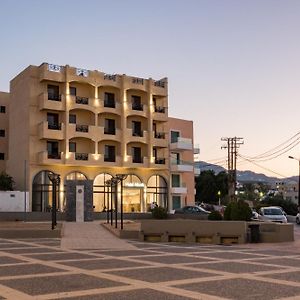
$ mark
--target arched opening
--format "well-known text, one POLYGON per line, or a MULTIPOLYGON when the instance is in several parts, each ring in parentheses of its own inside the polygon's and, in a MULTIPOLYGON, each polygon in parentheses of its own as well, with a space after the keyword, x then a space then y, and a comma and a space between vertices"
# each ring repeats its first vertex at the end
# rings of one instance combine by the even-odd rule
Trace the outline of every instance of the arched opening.
POLYGON ((88 179, 87 176, 80 172, 76 171, 70 173, 65 177, 65 181, 68 180, 86 180, 88 179))
MULTIPOLYGON (((52 203, 52 184, 48 176, 48 175, 54 173, 48 170, 43 170, 36 174, 33 180, 32 185, 32 211, 46 212, 51 211, 52 203)), ((60 204, 59 197, 59 190, 58 192, 57 190, 58 194, 56 198, 57 200, 56 206, 59 210, 60 209, 59 202, 60 204)))
POLYGON ((106 181, 111 179, 112 175, 106 173, 102 173, 102 174, 97 175, 94 181, 93 186, 93 203, 94 211, 97 212, 101 212, 105 211, 108 207, 107 205, 109 186, 108 188, 105 184, 106 181))
POLYGON ((167 206, 168 200, 167 202, 168 194, 168 188, 166 180, 161 176, 159 175, 154 175, 149 178, 147 185, 147 196, 146 200, 147 212, 148 210, 149 212, 151 203, 155 203, 159 206, 161 206, 167 208, 167 206))

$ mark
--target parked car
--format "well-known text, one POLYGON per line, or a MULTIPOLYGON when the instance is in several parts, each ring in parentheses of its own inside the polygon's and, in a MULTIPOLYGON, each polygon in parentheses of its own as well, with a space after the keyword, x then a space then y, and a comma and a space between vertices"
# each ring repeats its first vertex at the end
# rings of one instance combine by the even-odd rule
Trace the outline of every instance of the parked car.
POLYGON ((198 214, 207 215, 211 212, 209 212, 202 208, 198 206, 185 206, 181 208, 175 210, 175 214, 198 214))
POLYGON ((270 206, 272 207, 264 207, 260 208, 259 212, 262 217, 262 219, 269 220, 273 222, 283 223, 287 223, 287 219, 282 210, 280 207, 270 206))
POLYGON ((296 218, 296 224, 300 225, 300 213, 297 213, 296 218))

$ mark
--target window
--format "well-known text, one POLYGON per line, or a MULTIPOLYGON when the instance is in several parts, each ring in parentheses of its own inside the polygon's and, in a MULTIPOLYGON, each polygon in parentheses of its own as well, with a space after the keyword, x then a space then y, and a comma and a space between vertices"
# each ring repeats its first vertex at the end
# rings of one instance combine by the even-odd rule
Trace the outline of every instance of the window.
POLYGON ((141 148, 139 147, 132 147, 132 155, 133 163, 142 163, 143 161, 141 154, 141 148))
POLYGON ((47 113, 47 119, 48 125, 48 129, 58 130, 60 129, 59 122, 59 115, 54 113, 47 113))
POLYGON ((171 143, 176 143, 177 142, 180 135, 180 132, 176 131, 171 131, 171 143))
POLYGON ((115 94, 106 92, 104 94, 104 107, 116 108, 115 107, 115 94))
POLYGON ((4 129, 0 129, 0 137, 5 137, 5 130, 4 129))
POLYGON ((172 164, 176 164, 179 165, 181 161, 180 160, 180 154, 178 153, 171 152, 171 160, 172 164))
POLYGON ((6 111, 6 107, 4 106, 0 106, 0 113, 5 113, 6 111))
POLYGON ((4 153, 0 153, 0 160, 4 160, 5 158, 5 157, 4 153))
POLYGON ((138 136, 142 137, 143 135, 143 133, 141 127, 141 122, 139 121, 132 121, 132 131, 133 129, 132 134, 134 136, 138 136))
POLYGON ((141 97, 139 96, 134 96, 133 94, 132 99, 132 109, 134 110, 138 110, 142 111, 143 109, 143 105, 141 103, 141 97))
POLYGON ((178 174, 172 174, 172 187, 180 187, 180 175, 178 174))
POLYGON ((181 196, 172 196, 172 205, 173 209, 177 209, 181 207, 181 196))
POLYGON ((48 157, 50 159, 60 159, 60 154, 58 148, 58 142, 54 141, 47 141, 47 145, 48 157))
POLYGON ((104 134, 108 134, 115 135, 115 120, 113 119, 105 119, 105 121, 104 134))
POLYGON ((105 145, 104 161, 109 162, 115 162, 115 146, 107 145, 105 145))
POLYGON ((59 86, 53 85, 49 85, 47 86, 48 94, 48 100, 60 101, 61 99, 59 93, 59 86))
POLYGON ((76 115, 74 114, 70 114, 69 117, 69 123, 72 124, 76 124, 76 115))
POLYGON ((69 90, 71 96, 76 96, 77 92, 76 87, 70 87, 69 90))
POLYGON ((69 142, 69 152, 74 152, 75 154, 76 150, 76 142, 69 142))

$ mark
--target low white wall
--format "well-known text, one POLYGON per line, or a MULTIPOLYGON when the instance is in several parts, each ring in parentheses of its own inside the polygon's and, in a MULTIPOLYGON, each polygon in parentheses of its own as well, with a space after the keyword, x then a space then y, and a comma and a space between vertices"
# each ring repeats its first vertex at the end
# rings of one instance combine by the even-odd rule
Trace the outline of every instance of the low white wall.
MULTIPOLYGON (((24 206, 25 192, 15 191, 0 191, 0 212, 24 212, 24 206)), ((29 202, 29 192, 26 192, 26 211, 30 211, 29 202)))

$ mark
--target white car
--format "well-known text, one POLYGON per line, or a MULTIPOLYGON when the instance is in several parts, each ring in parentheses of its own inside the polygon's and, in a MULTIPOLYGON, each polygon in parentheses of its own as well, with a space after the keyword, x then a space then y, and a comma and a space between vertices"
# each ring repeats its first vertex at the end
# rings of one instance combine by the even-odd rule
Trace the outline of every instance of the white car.
POLYGON ((296 218, 296 222, 299 226, 300 224, 300 213, 297 213, 296 218))
POLYGON ((269 207, 264 207, 260 208, 259 212, 263 219, 272 221, 273 222, 283 223, 287 223, 287 219, 283 212, 281 208, 273 206, 269 207))

